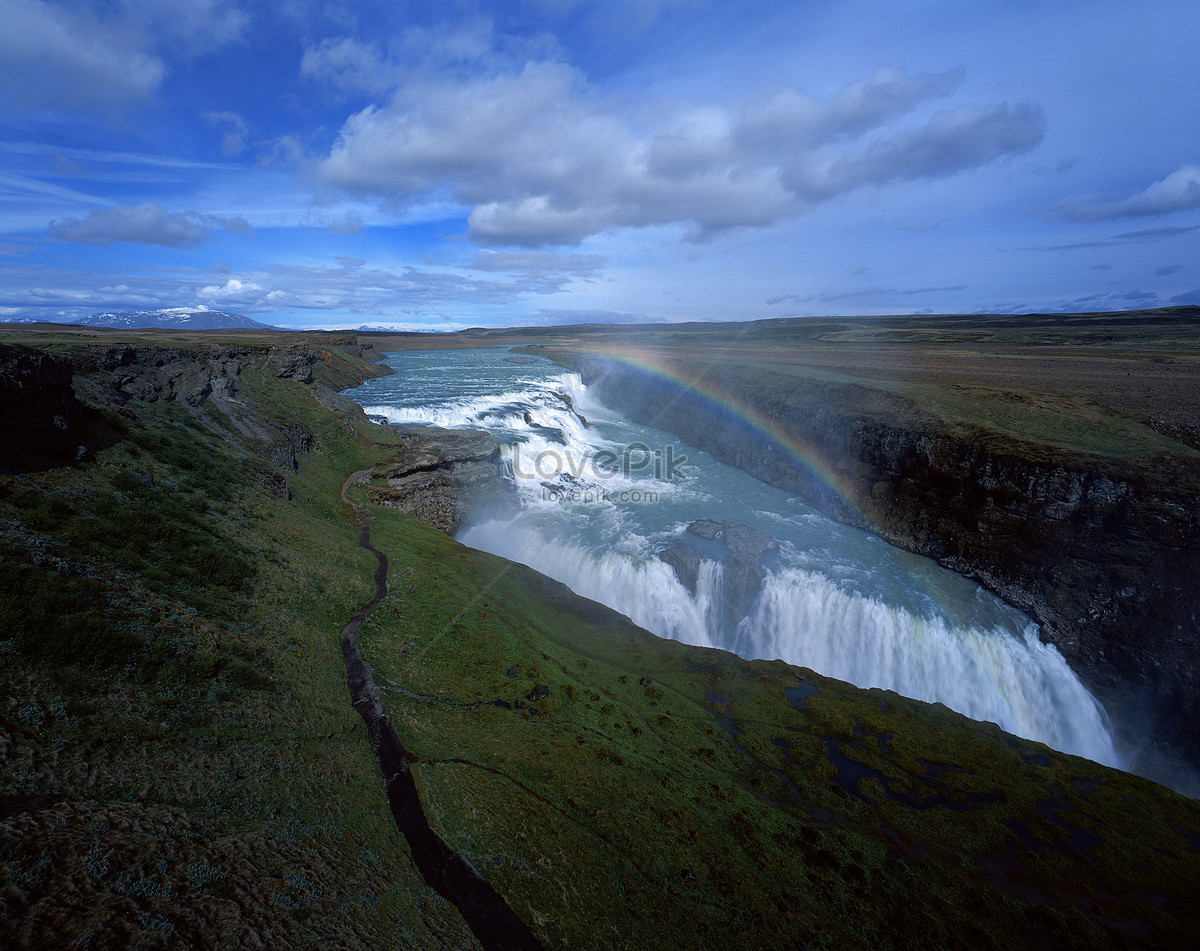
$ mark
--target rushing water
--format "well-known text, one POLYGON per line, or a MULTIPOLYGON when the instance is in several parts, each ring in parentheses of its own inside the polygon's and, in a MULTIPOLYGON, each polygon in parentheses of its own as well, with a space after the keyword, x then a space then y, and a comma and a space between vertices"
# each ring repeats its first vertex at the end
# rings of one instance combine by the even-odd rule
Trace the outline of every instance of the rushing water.
POLYGON ((514 364, 503 351, 461 351, 393 353, 386 362, 397 372, 347 392, 369 412, 395 423, 485 429, 502 439, 522 505, 498 518, 481 515, 458 536, 468 545, 522 562, 619 611, 661 636, 735 651, 747 657, 779 658, 855 684, 888 688, 917 699, 939 701, 975 719, 995 721, 1006 730, 1111 765, 1120 765, 1103 711, 1053 647, 1039 642, 1036 624, 982 589, 931 561, 897 549, 866 533, 834 522, 786 492, 770 487, 663 432, 636 425, 592 399, 578 377, 543 359, 514 364), (765 532, 780 543, 765 556, 766 577, 739 622, 723 599, 721 544, 689 535, 686 527, 698 519, 725 519, 765 532), (692 591, 658 554, 698 550, 705 553, 692 591))

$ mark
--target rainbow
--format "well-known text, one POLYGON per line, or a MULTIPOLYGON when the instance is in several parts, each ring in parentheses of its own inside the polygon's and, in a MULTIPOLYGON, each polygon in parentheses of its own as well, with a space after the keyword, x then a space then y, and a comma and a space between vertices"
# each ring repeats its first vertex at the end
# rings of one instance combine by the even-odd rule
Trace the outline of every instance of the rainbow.
POLYGON ((589 345, 580 351, 581 355, 599 356, 652 375, 680 387, 723 414, 733 416, 742 424, 785 452, 800 471, 813 479, 822 489, 853 510, 862 520, 863 524, 869 524, 861 488, 853 483, 813 447, 797 439, 745 402, 718 388, 706 379, 703 372, 698 376, 690 376, 651 355, 618 347, 589 345))

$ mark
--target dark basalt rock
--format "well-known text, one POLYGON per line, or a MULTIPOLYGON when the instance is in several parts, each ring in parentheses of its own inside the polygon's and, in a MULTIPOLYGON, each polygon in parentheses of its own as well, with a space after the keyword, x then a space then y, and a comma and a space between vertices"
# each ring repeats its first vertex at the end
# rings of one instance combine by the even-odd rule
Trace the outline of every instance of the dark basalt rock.
POLYGON ((564 403, 574 416, 586 427, 589 425, 587 420, 577 409, 574 405, 573 400, 569 394, 559 391, 555 391, 551 394, 564 403))
POLYGON ((268 356, 268 364, 277 377, 283 379, 292 379, 305 384, 313 382, 313 367, 319 356, 306 346, 293 346, 291 347, 275 347, 270 350, 268 356))
POLYGON ((290 425, 279 430, 280 438, 268 447, 267 454, 271 461, 281 469, 291 472, 297 472, 299 468, 298 455, 310 452, 314 444, 313 434, 300 425, 290 425))
POLYGON ((400 431, 402 444, 393 460, 373 472, 372 501, 409 512, 430 526, 453 535, 465 525, 472 511, 488 506, 501 510, 516 504, 515 489, 505 475, 500 440, 484 431, 415 428, 400 431))
POLYGON ((695 595, 697 589, 699 568, 706 555, 702 548, 682 542, 676 542, 657 550, 656 554, 659 559, 672 567, 680 583, 695 595))
POLYGON ((274 347, 268 349, 232 346, 206 346, 194 350, 150 345, 92 347, 75 358, 78 371, 94 378, 91 387, 105 391, 106 401, 121 403, 129 400, 156 401, 179 401, 194 409, 210 398, 219 406, 237 394, 241 373, 248 367, 266 367, 276 377, 308 384, 313 382, 313 367, 321 356, 306 345, 274 347))
POLYGON ((767 534, 736 522, 718 519, 700 519, 690 524, 686 530, 695 537, 721 543, 716 551, 681 542, 662 547, 657 553, 658 557, 673 568, 680 582, 695 594, 697 588, 700 563, 706 557, 715 557, 723 562, 721 596, 726 627, 732 632, 750 610, 760 591, 766 571, 762 560, 767 553, 778 550, 778 542, 767 534))
POLYGON ((72 368, 68 361, 21 346, 0 345, 0 466, 36 465, 39 460, 50 462, 68 461, 78 454, 76 426, 79 420, 80 408, 72 384, 72 368))

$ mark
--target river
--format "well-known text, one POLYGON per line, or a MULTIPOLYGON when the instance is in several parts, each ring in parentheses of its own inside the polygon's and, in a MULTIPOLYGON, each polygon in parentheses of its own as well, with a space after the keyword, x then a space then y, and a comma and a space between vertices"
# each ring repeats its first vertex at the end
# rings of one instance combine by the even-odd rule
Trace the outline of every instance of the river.
POLYGON ((1122 766, 1103 710, 1052 646, 1041 642, 1034 622, 982 588, 927 559, 893 547, 870 534, 833 521, 786 492, 773 488, 664 432, 635 424, 596 401, 576 375, 542 358, 516 357, 502 350, 390 353, 385 364, 397 371, 345 392, 369 413, 397 424, 483 429, 499 436, 520 497, 520 509, 499 517, 482 512, 457 536, 465 544, 520 562, 565 583, 581 595, 605 603, 661 637, 734 651, 748 658, 777 658, 865 687, 883 687, 920 700, 938 701, 975 719, 992 721, 1011 732, 1111 766, 1122 766), (724 520, 756 530, 746 534, 756 552, 770 536, 757 578, 758 557, 730 563, 725 542, 740 530, 711 523, 687 530, 699 520, 724 520), (692 563, 692 575, 678 563, 692 563))

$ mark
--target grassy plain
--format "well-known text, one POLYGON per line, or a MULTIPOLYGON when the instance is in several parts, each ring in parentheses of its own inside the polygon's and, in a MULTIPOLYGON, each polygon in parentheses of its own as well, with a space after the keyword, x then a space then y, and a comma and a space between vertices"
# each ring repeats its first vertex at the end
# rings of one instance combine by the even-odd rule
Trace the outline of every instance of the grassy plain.
POLYGON ((666 367, 705 386, 728 376, 746 376, 791 398, 803 398, 806 389, 837 397, 847 412, 861 410, 886 421, 938 420, 988 428, 997 434, 1070 450, 1125 457, 1181 452, 1200 448, 1200 307, 1186 306, 1154 310, 1090 314, 905 316, 857 318, 830 317, 763 319, 753 323, 603 326, 471 331, 455 335, 370 335, 381 350, 542 345, 550 356, 572 352, 619 352, 666 367))

